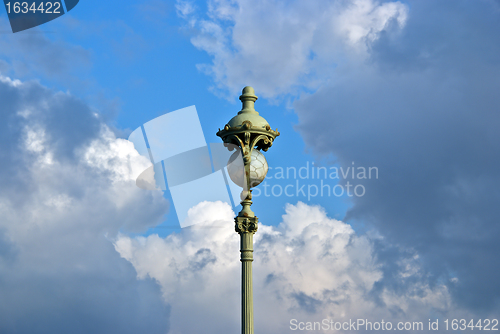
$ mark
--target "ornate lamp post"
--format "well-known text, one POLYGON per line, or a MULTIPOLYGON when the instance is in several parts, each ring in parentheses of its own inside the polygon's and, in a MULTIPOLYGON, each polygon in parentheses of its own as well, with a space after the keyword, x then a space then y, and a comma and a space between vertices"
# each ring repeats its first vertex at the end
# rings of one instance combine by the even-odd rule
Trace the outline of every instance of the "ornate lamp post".
POLYGON ((240 236, 240 248, 242 267, 242 334, 254 334, 253 321, 253 299, 252 276, 253 246, 253 235, 258 229, 258 219, 250 207, 252 203, 252 188, 261 183, 267 174, 268 167, 264 156, 260 151, 266 151, 272 146, 274 139, 280 134, 277 130, 272 130, 267 122, 254 108, 254 104, 257 99, 253 87, 248 86, 243 89, 240 99, 243 105, 242 110, 225 125, 223 130, 219 130, 217 134, 225 144, 235 145, 241 149, 243 164, 243 182, 234 181, 239 178, 228 169, 232 180, 243 187, 241 198, 242 209, 235 218, 235 230, 240 236))

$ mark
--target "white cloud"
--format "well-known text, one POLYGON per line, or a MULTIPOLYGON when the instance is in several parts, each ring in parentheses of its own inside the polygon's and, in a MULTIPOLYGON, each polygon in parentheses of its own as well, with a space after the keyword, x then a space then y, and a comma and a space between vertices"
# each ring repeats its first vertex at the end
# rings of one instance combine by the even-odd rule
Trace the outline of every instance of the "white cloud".
POLYGON ((195 12, 195 7, 193 3, 189 1, 179 0, 178 0, 175 6, 178 15, 182 18, 187 19, 189 15, 193 14, 194 10, 195 12))
POLYGON ((135 177, 147 164, 128 141, 116 138, 106 125, 97 118, 89 107, 69 94, 55 93, 35 82, 23 82, 0 76, 0 91, 3 121, 0 125, 0 138, 2 165, 0 172, 0 271, 0 332, 5 333, 136 333, 140 332, 165 333, 168 327, 168 305, 162 302, 160 288, 151 280, 137 281, 134 269, 116 253, 109 238, 116 236, 119 230, 140 232, 160 222, 168 206, 160 191, 145 192, 135 186, 135 177))
POLYGON ((135 149, 133 143, 124 139, 116 138, 112 131, 107 126, 103 126, 101 137, 93 141, 83 154, 85 161, 88 165, 98 169, 108 170, 113 173, 112 179, 116 182, 121 181, 135 181, 140 174, 151 165, 150 161, 146 158, 140 155, 135 149))
MULTIPOLYGON (((255 332, 289 333, 289 320, 295 318, 304 321, 320 321, 325 318, 339 320, 362 318, 426 322, 430 313, 449 311, 451 299, 445 285, 428 285, 419 266, 418 257, 411 256, 399 265, 400 280, 408 283, 403 291, 386 288, 377 292, 373 285, 384 280, 384 274, 375 252, 372 240, 365 236, 359 236, 348 224, 329 218, 322 208, 299 203, 295 205, 288 205, 282 223, 277 227, 261 225, 255 235, 254 274, 255 332)), ((204 202, 190 212, 192 219, 210 220, 216 226, 226 225, 221 228, 200 228, 184 229, 163 239, 155 235, 144 237, 132 237, 121 235, 115 240, 115 248, 122 256, 133 264, 140 279, 151 277, 158 281, 162 288, 164 297, 172 306, 171 333, 218 333, 238 330, 240 314, 240 282, 239 237, 234 231, 233 222, 234 213, 228 205, 220 202, 212 203, 204 202), (194 318, 198 321, 188 321, 194 318)))
POLYGON ((335 23, 335 29, 339 34, 344 36, 349 44, 354 47, 366 52, 366 42, 371 42, 378 39, 380 32, 386 29, 391 20, 395 20, 400 28, 404 27, 407 19, 408 12, 408 8, 399 2, 392 2, 380 4, 369 0, 353 0, 351 4, 339 15, 335 23))
POLYGON ((297 87, 316 88, 322 83, 328 81, 333 69, 347 58, 356 58, 361 61, 366 58, 371 43, 377 39, 382 31, 391 30, 391 22, 396 22, 396 29, 402 29, 407 19, 408 7, 399 1, 382 3, 373 0, 321 1, 312 2, 273 0, 248 1, 228 0, 213 0, 208 2, 208 11, 203 19, 187 1, 177 1, 178 15, 186 20, 191 27, 195 27, 197 31, 191 40, 194 46, 209 53, 213 58, 213 64, 198 65, 200 69, 213 76, 218 88, 223 91, 229 90, 232 96, 242 87, 249 84, 257 87, 264 97, 272 97, 294 91, 297 87))

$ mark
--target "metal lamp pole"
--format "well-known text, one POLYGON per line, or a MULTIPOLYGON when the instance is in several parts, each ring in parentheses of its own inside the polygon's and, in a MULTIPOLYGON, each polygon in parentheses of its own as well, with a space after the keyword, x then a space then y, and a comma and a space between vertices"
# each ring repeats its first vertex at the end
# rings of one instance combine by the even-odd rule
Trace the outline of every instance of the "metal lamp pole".
POLYGON ((240 236, 240 248, 242 267, 242 334, 254 334, 253 319, 253 299, 252 276, 253 246, 253 236, 258 227, 258 219, 250 207, 252 203, 252 188, 263 180, 267 171, 262 175, 252 175, 251 165, 261 150, 266 151, 272 146, 274 139, 280 134, 277 130, 272 130, 267 122, 254 108, 254 103, 258 99, 252 87, 248 86, 243 89, 240 99, 242 103, 242 110, 225 125, 224 129, 217 132, 217 136, 221 137, 224 143, 238 146, 241 150, 244 167, 245 182, 241 196, 242 209, 235 218, 235 230, 240 236))

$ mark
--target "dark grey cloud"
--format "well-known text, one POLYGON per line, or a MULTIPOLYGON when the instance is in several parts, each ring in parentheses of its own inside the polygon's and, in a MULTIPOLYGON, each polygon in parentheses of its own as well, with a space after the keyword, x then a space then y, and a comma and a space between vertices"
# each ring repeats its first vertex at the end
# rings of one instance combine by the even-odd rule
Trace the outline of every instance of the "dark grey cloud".
POLYGON ((8 263, 10 263, 14 260, 15 260, 17 254, 15 246, 7 236, 4 229, 0 229, 0 265, 8 263))
POLYGON ((22 82, 0 77, 0 154, 1 158, 0 183, 0 333, 163 333, 168 332, 170 307, 162 298, 162 293, 156 282, 148 278, 138 280, 136 271, 114 248, 112 239, 121 231, 141 232, 161 221, 168 205, 159 192, 143 192, 135 186, 135 174, 147 165, 133 148, 132 144, 116 137, 93 110, 80 100, 69 94, 50 90, 36 82, 22 82))
MULTIPOLYGON (((161 300, 161 292, 157 284, 150 279, 136 281, 136 272, 132 266, 119 257, 108 240, 89 239, 80 240, 93 250, 86 250, 82 247, 68 247, 61 252, 71 251, 71 255, 49 254, 43 248, 38 250, 43 256, 33 256, 33 259, 20 259, 8 266, 2 266, 0 285, 2 300, 0 307, 0 332, 5 333, 132 333, 150 332, 164 334, 168 329, 168 319, 170 307, 161 300), (35 260, 41 261, 36 266, 35 260)), ((46 237, 42 242, 54 243, 46 237)), ((49 248, 54 245, 45 245, 49 248)))
MULTIPOLYGON (((497 309, 500 301, 500 271, 497 265, 500 255, 500 227, 498 223, 500 195, 500 131, 500 37, 500 11, 495 3, 488 1, 410 1, 409 17, 403 30, 397 33, 382 32, 380 38, 371 44, 369 59, 364 62, 339 67, 335 81, 295 103, 299 121, 297 128, 317 154, 334 154, 342 166, 376 166, 379 170, 379 179, 365 180, 366 196, 355 198, 346 218, 348 222, 376 227, 391 243, 413 248, 422 256, 421 260, 433 282, 446 282, 457 302, 479 312, 497 309)), ((399 248, 388 250, 380 246, 380 260, 390 259, 399 248)), ((395 277, 376 284, 398 284, 395 277)), ((390 265, 386 262, 387 272, 385 277, 389 277, 390 265)))

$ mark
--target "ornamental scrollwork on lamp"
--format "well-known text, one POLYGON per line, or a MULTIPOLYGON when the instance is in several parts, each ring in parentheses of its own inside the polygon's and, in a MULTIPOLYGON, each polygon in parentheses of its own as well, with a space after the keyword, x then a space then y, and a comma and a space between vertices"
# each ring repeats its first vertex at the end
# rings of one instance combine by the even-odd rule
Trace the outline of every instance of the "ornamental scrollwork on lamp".
POLYGON ((235 231, 238 233, 254 233, 257 231, 258 227, 258 218, 256 217, 245 218, 241 217, 235 217, 235 231))
POLYGON ((249 162, 251 152, 254 148, 266 152, 272 145, 275 138, 280 135, 278 129, 272 131, 270 127, 267 123, 265 127, 254 127, 250 121, 245 121, 241 126, 232 128, 227 123, 223 130, 219 130, 216 135, 222 138, 224 143, 236 145, 241 148, 243 157, 245 162, 249 162))

